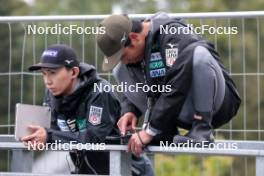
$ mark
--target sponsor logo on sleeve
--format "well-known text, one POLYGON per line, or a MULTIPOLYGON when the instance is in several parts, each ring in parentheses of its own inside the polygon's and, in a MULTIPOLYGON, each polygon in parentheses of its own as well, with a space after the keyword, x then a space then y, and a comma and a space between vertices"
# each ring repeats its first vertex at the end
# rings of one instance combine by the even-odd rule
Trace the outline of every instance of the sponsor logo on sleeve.
POLYGON ((150 77, 154 78, 157 77, 165 76, 166 70, 165 68, 160 68, 162 69, 151 70, 150 73, 150 77))
POLYGON ((153 78, 160 77, 164 76, 166 72, 165 65, 162 59, 160 52, 153 52, 155 53, 151 53, 151 56, 149 65, 149 69, 150 77, 153 78))
POLYGON ((87 127, 87 119, 85 118, 77 118, 77 124, 79 131, 81 131, 82 132, 83 130, 84 132, 87 127))
POLYGON ((65 120, 61 119, 57 119, 57 124, 61 131, 70 131, 70 130, 65 120))

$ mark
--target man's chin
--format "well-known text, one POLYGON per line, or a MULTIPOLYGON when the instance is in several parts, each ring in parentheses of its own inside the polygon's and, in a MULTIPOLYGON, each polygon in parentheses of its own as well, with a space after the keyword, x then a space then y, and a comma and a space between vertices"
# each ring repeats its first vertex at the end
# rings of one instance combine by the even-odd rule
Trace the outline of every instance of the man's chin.
POLYGON ((53 95, 56 99, 64 97, 61 95, 53 95))
POLYGON ((61 93, 57 92, 51 92, 51 93, 54 97, 58 97, 61 96, 61 93))

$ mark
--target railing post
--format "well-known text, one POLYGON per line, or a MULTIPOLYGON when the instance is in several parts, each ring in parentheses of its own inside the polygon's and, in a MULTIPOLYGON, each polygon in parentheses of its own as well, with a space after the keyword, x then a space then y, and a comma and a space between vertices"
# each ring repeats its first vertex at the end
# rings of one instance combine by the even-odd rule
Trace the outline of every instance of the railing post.
POLYGON ((32 172, 33 156, 33 152, 31 151, 21 150, 17 149, 19 150, 13 150, 12 152, 11 169, 12 172, 25 172, 30 173, 32 172))
POLYGON ((128 153, 124 151, 110 151, 110 175, 113 176, 119 176, 124 175, 128 176, 131 175, 131 154, 128 153))
POLYGON ((262 157, 258 156, 257 158, 256 156, 256 176, 262 176, 264 172, 264 157, 262 157))

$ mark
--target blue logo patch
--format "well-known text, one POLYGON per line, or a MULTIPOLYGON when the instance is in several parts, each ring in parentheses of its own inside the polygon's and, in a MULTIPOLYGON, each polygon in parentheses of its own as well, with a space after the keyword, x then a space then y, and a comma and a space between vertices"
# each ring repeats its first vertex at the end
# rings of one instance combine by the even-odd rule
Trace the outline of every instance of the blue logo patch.
POLYGON ((61 131, 70 131, 70 130, 65 120, 59 119, 57 119, 57 124, 61 131))
POLYGON ((150 77, 152 78, 157 77, 161 77, 165 75, 166 71, 166 69, 164 68, 160 68, 162 69, 151 70, 150 73, 150 77))
POLYGON ((150 61, 157 61, 162 60, 162 58, 160 52, 153 52, 155 53, 151 53, 151 56, 150 61))

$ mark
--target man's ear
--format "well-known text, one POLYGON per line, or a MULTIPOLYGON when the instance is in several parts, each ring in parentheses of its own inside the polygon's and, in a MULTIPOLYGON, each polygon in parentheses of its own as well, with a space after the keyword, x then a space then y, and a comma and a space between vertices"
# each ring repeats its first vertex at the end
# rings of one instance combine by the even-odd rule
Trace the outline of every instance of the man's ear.
POLYGON ((80 68, 78 67, 73 67, 72 70, 72 74, 73 78, 77 78, 78 77, 80 72, 80 68))
POLYGON ((132 40, 138 40, 139 38, 139 34, 134 32, 130 32, 129 34, 129 38, 132 40))
POLYGON ((131 46, 136 46, 140 41, 140 34, 138 33, 130 32, 129 34, 130 42, 131 40, 130 45, 131 46))

